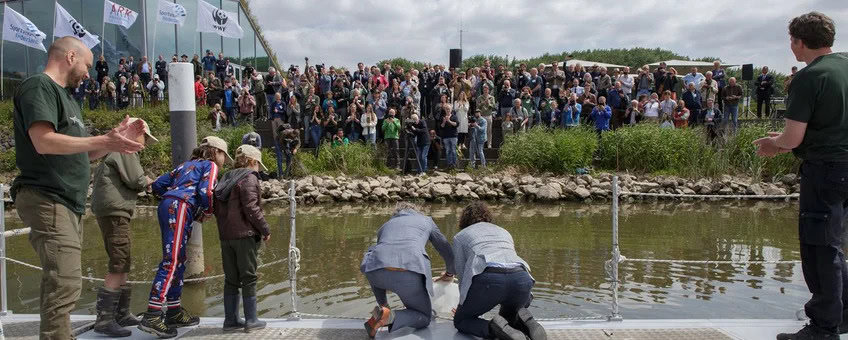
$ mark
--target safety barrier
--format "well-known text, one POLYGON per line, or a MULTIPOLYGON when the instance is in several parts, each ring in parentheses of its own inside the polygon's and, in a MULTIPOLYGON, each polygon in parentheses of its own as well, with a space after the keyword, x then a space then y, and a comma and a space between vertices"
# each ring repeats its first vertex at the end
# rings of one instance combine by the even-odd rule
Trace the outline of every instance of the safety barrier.
MULTIPOLYGON (((801 262, 796 260, 763 260, 757 261, 735 260, 689 260, 629 258, 622 255, 619 242, 619 205, 621 197, 634 196, 666 198, 695 199, 798 199, 798 194, 784 195, 716 195, 620 192, 618 176, 613 176, 611 192, 612 200, 612 243, 611 258, 605 262, 605 271, 610 283, 611 297, 610 314, 604 317, 600 316, 536 319, 543 321, 565 321, 588 320, 622 321, 623 317, 620 311, 619 290, 622 285, 619 276, 619 266, 625 263, 705 264, 723 264, 738 265, 761 264, 796 264, 801 262)), ((290 207, 290 236, 288 257, 260 265, 259 269, 288 261, 290 288, 290 299, 292 309, 289 320, 299 320, 303 317, 360 320, 364 318, 298 312, 297 273, 300 268, 301 253, 296 244, 296 210, 297 206, 295 180, 290 180, 287 197, 269 198, 265 202, 288 200, 290 207)), ((42 270, 41 267, 18 260, 6 257, 5 238, 14 236, 28 234, 31 229, 25 228, 5 231, 4 205, 0 203, 0 234, 0 267, 0 316, 8 314, 7 298, 6 265, 7 261, 36 270, 42 270)), ((201 282, 221 278, 224 274, 205 277, 188 279, 183 282, 201 282)), ((104 279, 86 276, 81 279, 101 283, 104 279)), ((127 281, 132 284, 150 284, 150 281, 127 281)), ((154 206, 139 206, 140 209, 157 208, 154 206)), ((438 319, 451 320, 450 318, 438 317, 438 319)), ((0 194, 4 186, 0 183, 0 194)))

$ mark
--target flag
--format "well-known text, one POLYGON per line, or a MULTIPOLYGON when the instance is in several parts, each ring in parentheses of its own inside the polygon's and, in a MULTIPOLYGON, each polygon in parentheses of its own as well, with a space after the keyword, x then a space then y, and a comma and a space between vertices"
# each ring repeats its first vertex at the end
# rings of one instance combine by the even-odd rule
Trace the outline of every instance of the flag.
POLYGON ((39 30, 30 20, 4 4, 3 30, 2 39, 7 41, 14 42, 47 52, 43 44, 43 40, 46 38, 46 34, 39 30))
POLYGON ((73 36, 79 39, 90 49, 100 43, 98 36, 94 35, 89 32, 65 10, 62 6, 55 2, 56 8, 55 19, 54 36, 59 38, 67 36, 73 36))
POLYGON ((182 26, 185 20, 187 13, 185 7, 179 4, 171 2, 164 0, 159 0, 157 12, 158 16, 158 21, 168 24, 174 24, 182 26))
POLYGON ((135 21, 138 15, 138 13, 128 8, 108 0, 104 0, 104 22, 122 26, 128 29, 135 21))
POLYGON ((220 9, 202 0, 198 0, 197 32, 209 32, 216 33, 224 37, 233 38, 243 38, 243 29, 238 25, 236 13, 228 12, 220 9))

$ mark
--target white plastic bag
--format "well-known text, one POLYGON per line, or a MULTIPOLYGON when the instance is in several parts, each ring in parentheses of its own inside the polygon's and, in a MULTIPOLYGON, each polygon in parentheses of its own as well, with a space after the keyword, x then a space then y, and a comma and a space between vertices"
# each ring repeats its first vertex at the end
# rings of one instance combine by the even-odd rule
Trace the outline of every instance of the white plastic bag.
POLYGON ((459 287, 457 283, 451 282, 438 281, 433 283, 433 292, 434 294, 431 301, 433 310, 437 316, 448 318, 453 318, 453 309, 456 308, 459 302, 459 287))

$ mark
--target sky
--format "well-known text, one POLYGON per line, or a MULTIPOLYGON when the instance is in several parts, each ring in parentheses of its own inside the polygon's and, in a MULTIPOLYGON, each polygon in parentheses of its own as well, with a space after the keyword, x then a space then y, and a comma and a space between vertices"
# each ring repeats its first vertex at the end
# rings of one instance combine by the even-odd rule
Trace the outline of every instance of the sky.
POLYGON ((835 20, 837 33, 834 51, 848 51, 848 0, 716 0, 696 1, 638 0, 379 0, 251 0, 250 5, 283 67, 290 64, 303 65, 304 56, 310 56, 310 64, 322 63, 353 68, 359 60, 370 66, 381 60, 396 57, 447 65, 450 49, 459 47, 460 21, 463 29, 462 44, 464 58, 480 54, 525 58, 574 50, 635 47, 662 48, 693 58, 709 56, 721 58, 725 63, 765 65, 779 72, 788 73, 792 65, 804 66, 796 61, 789 47, 788 22, 794 17, 816 9, 835 20))

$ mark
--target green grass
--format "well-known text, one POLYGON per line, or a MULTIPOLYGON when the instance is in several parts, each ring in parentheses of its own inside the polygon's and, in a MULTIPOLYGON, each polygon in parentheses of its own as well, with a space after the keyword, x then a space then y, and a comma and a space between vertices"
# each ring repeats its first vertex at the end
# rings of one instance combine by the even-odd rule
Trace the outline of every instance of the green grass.
POLYGON ((302 152, 297 154, 297 160, 303 167, 296 166, 294 174, 298 176, 310 174, 318 174, 341 175, 358 177, 363 176, 372 176, 390 174, 391 172, 381 160, 374 148, 361 143, 353 143, 345 146, 331 147, 329 143, 325 143, 320 148, 317 156, 311 153, 302 152))
POLYGON ((540 128, 534 128, 527 132, 511 136, 500 149, 499 164, 517 167, 520 169, 559 173, 573 173, 575 169, 590 166, 593 155, 598 146, 598 139, 595 132, 587 128, 581 128, 565 130, 558 129, 551 131, 540 128))

